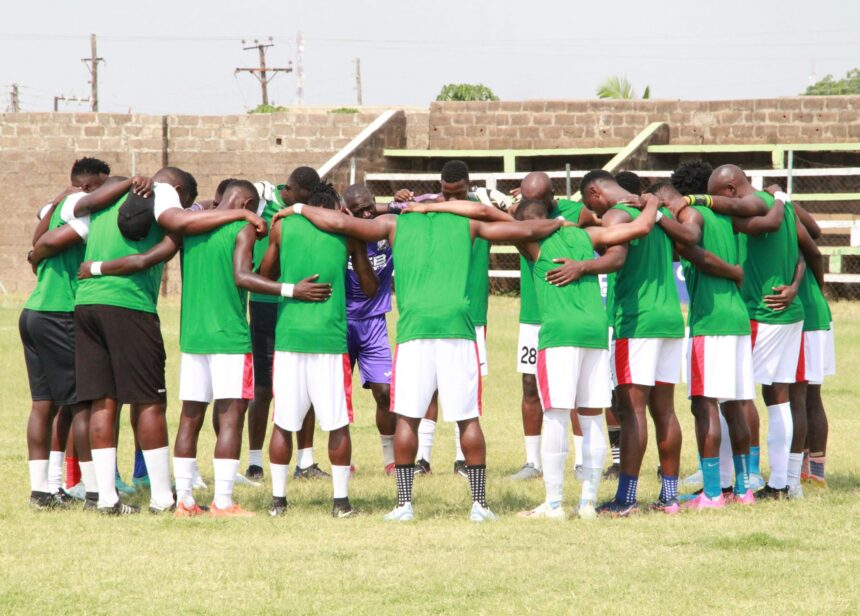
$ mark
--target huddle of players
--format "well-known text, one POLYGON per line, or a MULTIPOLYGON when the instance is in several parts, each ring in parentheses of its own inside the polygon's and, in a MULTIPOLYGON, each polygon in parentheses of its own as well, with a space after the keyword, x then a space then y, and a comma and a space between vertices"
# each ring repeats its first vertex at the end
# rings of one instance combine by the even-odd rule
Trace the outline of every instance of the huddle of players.
MULTIPOLYGON (((537 386, 543 410, 540 466, 547 486, 547 502, 527 513, 528 517, 559 517, 571 409, 577 409, 582 434, 583 490, 579 515, 592 516, 607 447, 599 418, 603 408, 611 406, 610 365, 621 420, 621 473, 617 498, 599 509, 623 516, 635 509, 636 481, 645 443, 644 407, 648 402, 657 425, 664 493, 661 508, 676 511, 680 433, 672 406, 672 384, 678 381, 683 323, 671 268, 673 240, 692 267, 699 268, 703 311, 711 315, 740 300, 731 218, 739 230, 753 234, 777 217, 780 232, 790 235, 787 199, 755 194, 737 168, 718 168, 710 190, 716 196, 685 199, 665 186, 641 198, 622 190, 609 173, 592 171, 582 181, 583 201, 603 224, 581 204, 572 204, 577 215, 560 216, 545 174, 532 174, 523 183, 516 219, 501 210, 469 199, 468 170, 462 161, 449 161, 442 170, 442 195, 402 208, 377 206, 364 186, 349 187, 344 196, 352 217, 342 210, 342 198, 310 168, 300 167, 289 176, 287 185, 254 184, 240 179, 219 187, 217 208, 198 208, 195 183, 187 172, 165 167, 151 178, 71 177, 84 190, 57 198, 39 223, 30 260, 39 276, 20 321, 34 404, 28 429, 33 504, 44 508, 63 501, 47 485, 52 417, 58 406, 71 414, 71 427, 87 492, 86 507, 115 514, 137 513, 117 497, 115 422, 118 402, 131 405, 132 423, 151 479, 150 511, 174 511, 178 517, 206 512, 191 494, 196 471, 196 444, 208 404, 213 401, 215 498, 208 510, 210 516, 253 516, 231 500, 249 401, 249 477, 261 479, 265 420, 274 393, 274 424, 269 453, 273 489, 272 515, 285 513, 293 431, 299 450, 295 477, 322 474, 310 456, 314 417, 329 437, 334 517, 349 517, 351 365, 357 358, 365 385, 377 400, 377 415, 387 473, 394 470, 398 504, 385 519, 412 520, 412 487, 421 426, 438 395, 444 417, 457 423, 463 473, 470 479, 472 521, 495 517, 486 504, 485 444, 480 426, 480 351, 476 334, 475 306, 485 317, 489 241, 516 242, 533 282, 540 323, 536 352, 537 386), (156 309, 163 264, 181 250, 183 271, 180 398, 184 403, 174 448, 175 499, 171 489, 166 423, 165 358, 156 309), (384 314, 389 310, 392 258, 397 264, 399 318, 392 371, 384 314), (606 311, 595 274, 616 271, 606 311), (250 325, 245 316, 250 291, 250 325)), ((748 363, 728 371, 726 362, 743 362, 743 320, 730 334, 692 325, 693 378, 690 381, 706 486, 695 507, 721 506, 722 494, 712 494, 710 464, 720 443, 718 400, 752 399, 748 363)), ((741 500, 751 501, 739 412, 727 411, 741 500)), ((789 290, 756 302, 781 317, 804 277, 778 279, 789 290)), ((785 358, 785 345, 768 344, 768 357, 785 358)), ((758 320, 760 349, 768 335, 766 318, 758 320)), ((770 414, 785 418, 779 392, 770 414)), ((783 489, 773 472, 766 494, 783 489)), ((524 374, 524 417, 531 386, 524 374)), ((767 257, 788 248, 786 238, 767 257)))

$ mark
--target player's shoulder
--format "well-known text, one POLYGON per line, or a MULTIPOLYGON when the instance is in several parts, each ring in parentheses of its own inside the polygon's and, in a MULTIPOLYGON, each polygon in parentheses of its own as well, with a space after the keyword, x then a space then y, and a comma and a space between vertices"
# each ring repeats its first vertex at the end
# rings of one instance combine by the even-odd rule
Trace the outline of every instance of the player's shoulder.
POLYGON ((615 224, 627 222, 633 220, 632 214, 628 211, 626 206, 619 204, 609 209, 602 217, 603 224, 615 224))

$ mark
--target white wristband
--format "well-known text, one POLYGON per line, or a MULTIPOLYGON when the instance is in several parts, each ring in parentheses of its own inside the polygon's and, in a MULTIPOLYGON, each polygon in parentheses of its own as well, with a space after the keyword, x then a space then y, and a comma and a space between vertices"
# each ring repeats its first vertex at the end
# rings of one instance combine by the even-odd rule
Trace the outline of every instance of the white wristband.
POLYGON ((662 211, 658 210, 657 210, 655 219, 655 223, 659 223, 663 216, 663 215, 662 211))
POLYGON ((300 203, 292 205, 294 213, 298 215, 302 215, 303 206, 304 205, 300 203))
POLYGON ((789 203, 791 200, 789 195, 785 192, 782 191, 778 191, 774 193, 774 198, 783 202, 784 203, 789 203))
POLYGON ((295 285, 286 283, 281 285, 281 296, 289 298, 292 298, 294 290, 295 285))
POLYGON ((101 270, 103 262, 101 261, 91 262, 90 273, 93 276, 101 276, 102 272, 101 270))

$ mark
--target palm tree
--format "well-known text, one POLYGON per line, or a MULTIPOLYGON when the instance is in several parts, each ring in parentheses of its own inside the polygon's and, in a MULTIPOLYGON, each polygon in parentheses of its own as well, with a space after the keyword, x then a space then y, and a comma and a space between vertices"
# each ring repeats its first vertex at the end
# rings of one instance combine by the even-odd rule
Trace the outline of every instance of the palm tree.
MULTIPOLYGON (((631 83, 624 77, 613 76, 608 78, 598 87, 596 92, 598 97, 602 99, 632 99, 637 97, 631 83)), ((650 98, 650 86, 646 86, 642 98, 646 99, 650 98)))

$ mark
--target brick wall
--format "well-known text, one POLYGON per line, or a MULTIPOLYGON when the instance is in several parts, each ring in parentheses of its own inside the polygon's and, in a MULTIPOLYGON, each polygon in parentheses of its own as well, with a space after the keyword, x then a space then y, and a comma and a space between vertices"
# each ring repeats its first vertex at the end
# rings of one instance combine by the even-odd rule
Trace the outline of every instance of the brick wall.
POLYGON ((551 148, 623 146, 652 121, 667 121, 671 128, 671 144, 722 143, 860 142, 860 97, 797 97, 776 99, 711 101, 611 100, 499 102, 460 103, 456 102, 431 103, 429 122, 429 147, 436 149, 458 148, 462 149, 551 148))

